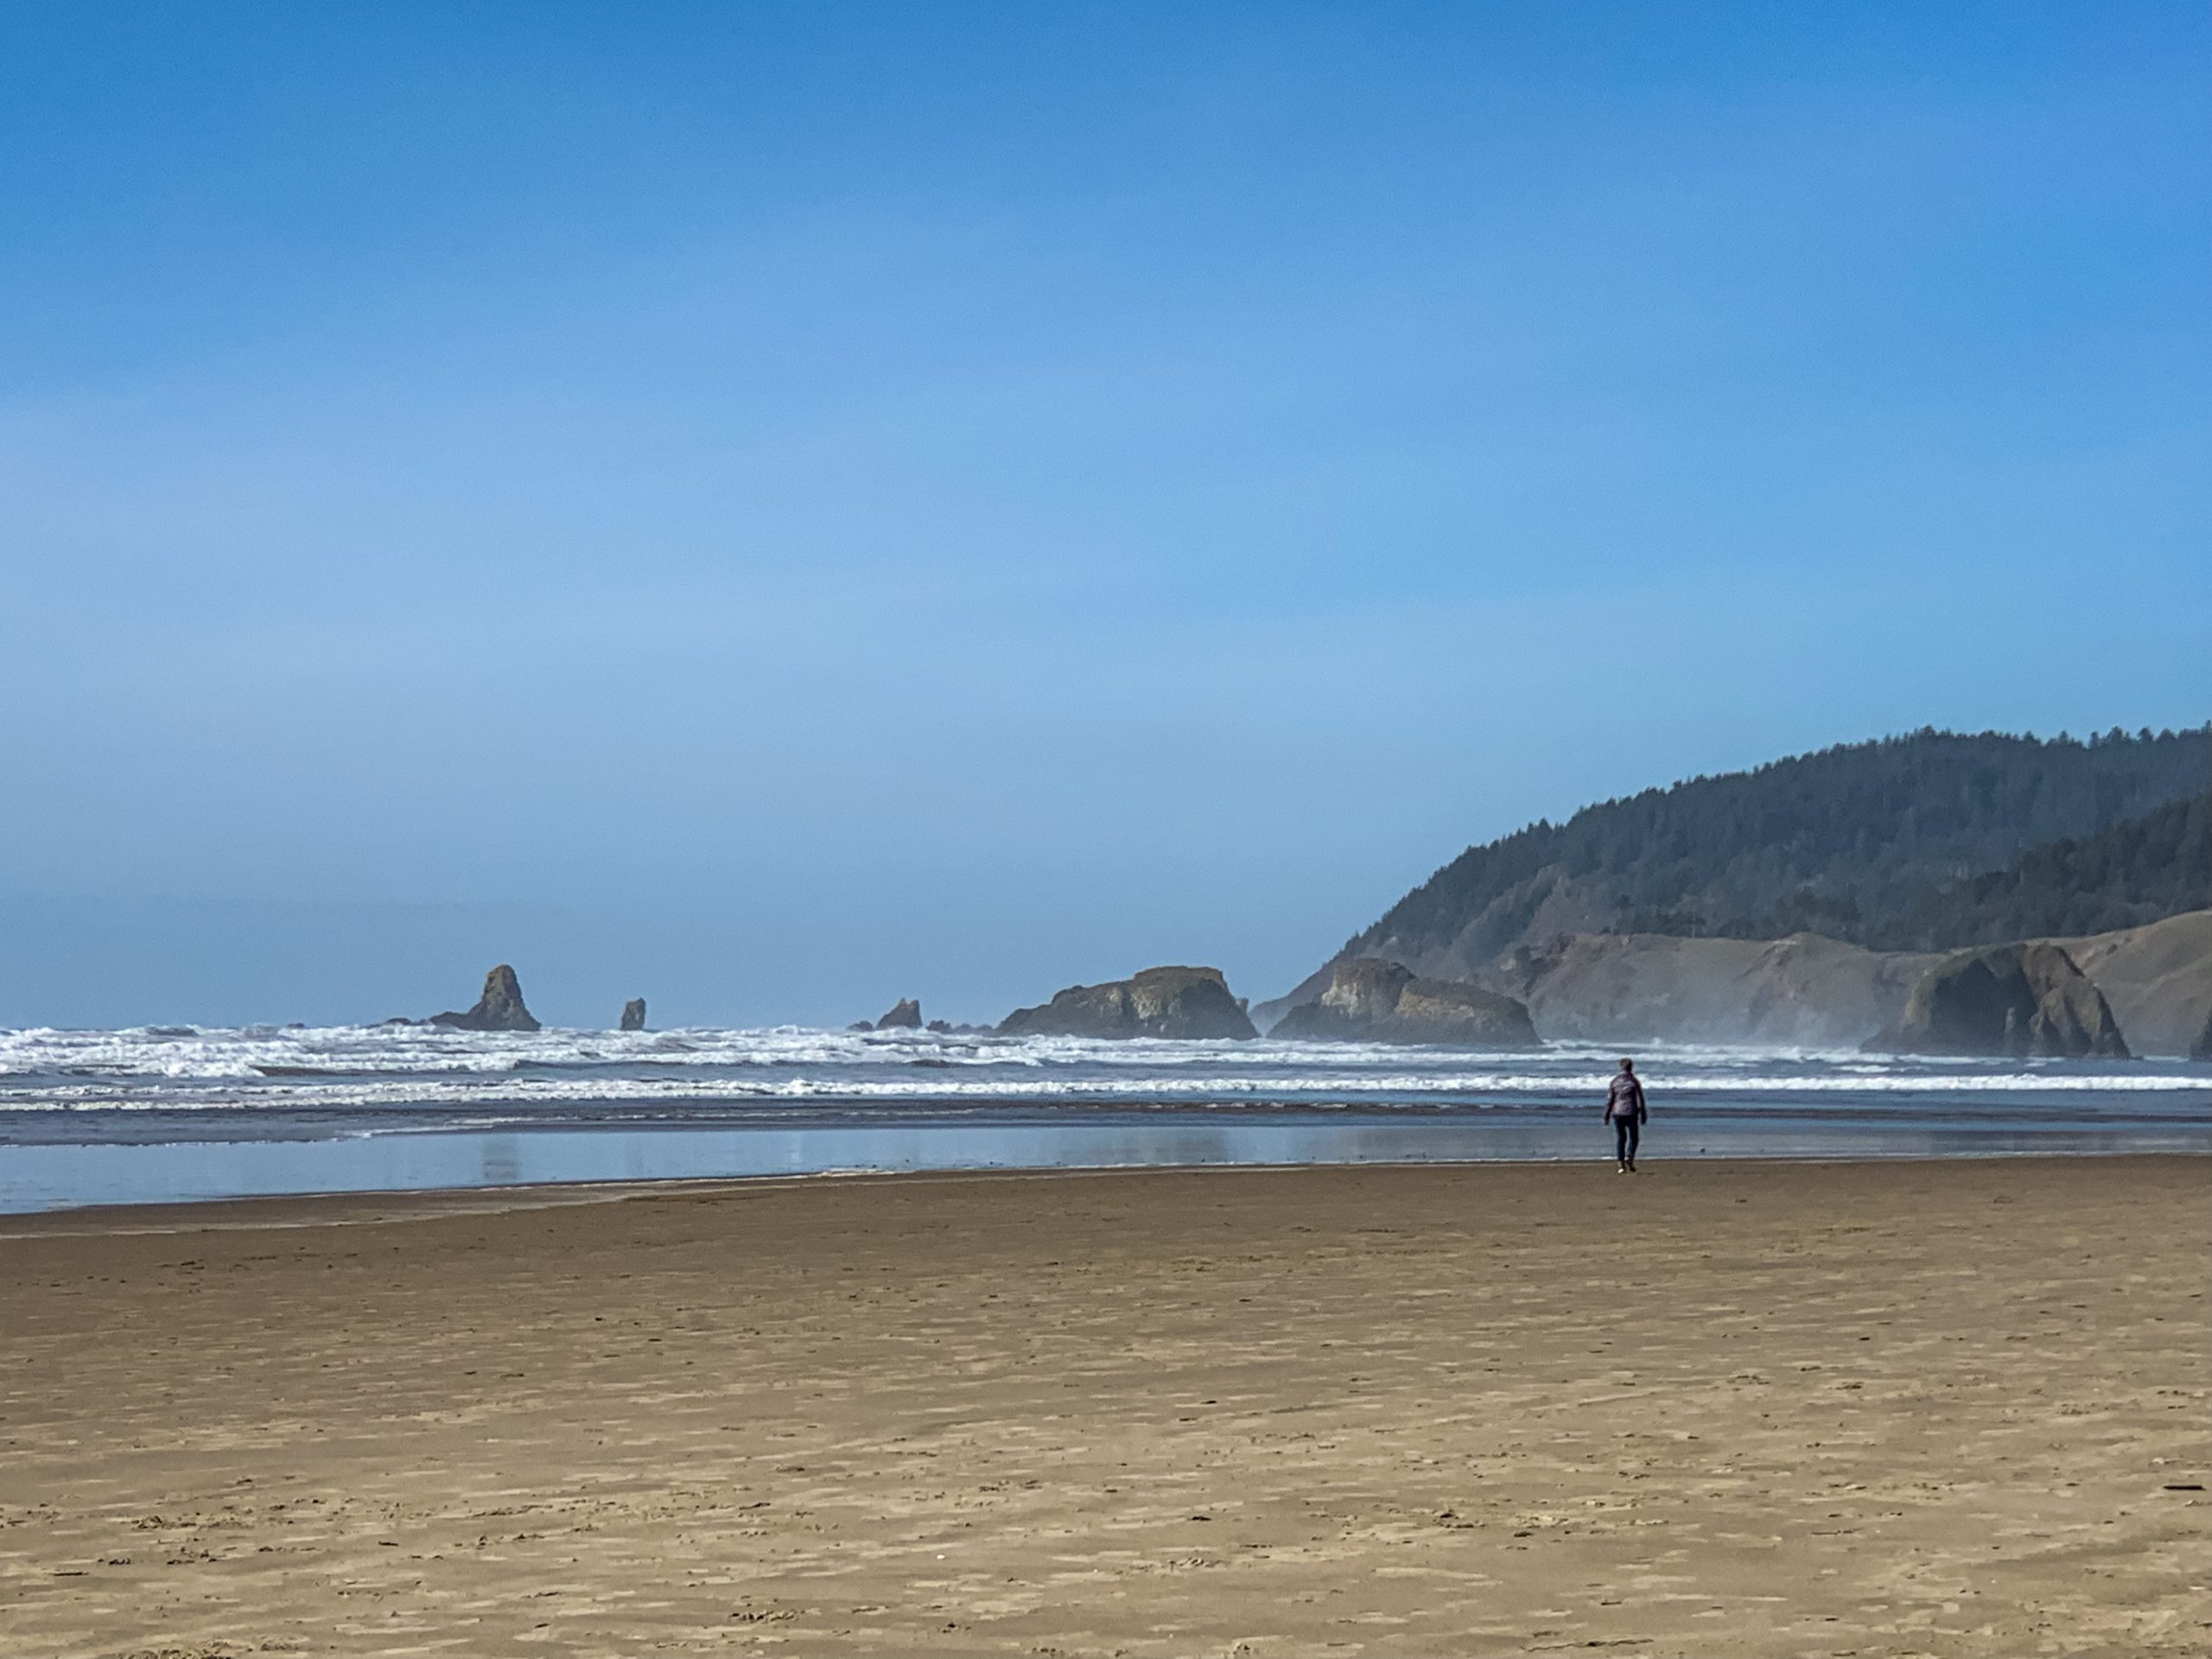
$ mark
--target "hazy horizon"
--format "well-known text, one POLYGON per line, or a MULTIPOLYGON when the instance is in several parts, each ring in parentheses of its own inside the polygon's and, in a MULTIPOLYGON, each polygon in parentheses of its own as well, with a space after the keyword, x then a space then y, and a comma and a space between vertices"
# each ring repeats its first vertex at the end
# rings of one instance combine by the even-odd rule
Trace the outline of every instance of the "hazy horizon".
POLYGON ((658 1023, 844 1023, 918 995, 931 1015, 972 1020, 1154 962, 1211 963, 1254 1000, 1276 995, 1460 849, 1609 796, 1923 726, 2054 733, 2201 725, 2212 702, 2206 200, 2212 26, 2200 8, 1554 8, 736 10, 19 6, 0 18, 0 544, 10 588, 0 624, 0 1026, 366 1020, 466 1005, 493 962, 512 962, 541 1018, 601 1026, 641 994, 658 1023))
MULTIPOLYGON (((1008 951, 948 997, 929 980, 855 1000, 853 984, 888 985, 884 958, 925 963, 945 938, 963 939, 960 916, 950 911, 859 974, 841 974, 834 959, 818 980, 772 980, 773 989, 814 998, 807 1013, 757 1012, 763 966, 692 915, 621 916, 546 906, 193 900, 156 898, 118 902, 78 897, 32 899, 0 891, 0 931, 63 942, 48 954, 0 957, 0 1005, 132 1009, 127 1016, 15 1020, 14 1024, 90 1027, 169 1023, 346 1025, 466 1007, 474 997, 476 959, 523 967, 527 1000, 547 1025, 588 1029, 613 1024, 621 1003, 644 986, 655 1026, 841 1026, 881 1014, 899 996, 921 995, 927 1018, 987 1024, 1062 987, 1037 977, 1064 953, 1008 951), (390 1005, 379 1014, 360 1001, 362 987, 390 1005)), ((1232 988, 1255 1002, 1281 995, 1342 941, 1316 944, 1277 984, 1254 984, 1230 969, 1232 988)), ((1121 976, 1171 958, 1143 955, 1084 973, 1086 982, 1121 976)), ((1433 871, 1423 869, 1375 903, 1367 921, 1433 871)), ((1245 959, 1199 950, 1177 959, 1217 966, 1245 959)), ((1290 905, 1284 937, 1296 940, 1306 931, 1290 905)), ((2101 736, 2059 731, 2049 740, 2101 736)))

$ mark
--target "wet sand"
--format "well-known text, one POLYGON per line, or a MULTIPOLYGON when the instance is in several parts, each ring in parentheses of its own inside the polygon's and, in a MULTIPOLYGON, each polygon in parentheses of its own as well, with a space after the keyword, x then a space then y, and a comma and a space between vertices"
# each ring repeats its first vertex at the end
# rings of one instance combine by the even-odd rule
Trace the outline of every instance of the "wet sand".
POLYGON ((12 1655, 883 1653, 1072 1655, 2202 1655, 2212 1651, 2211 1336, 2212 1160, 2129 1159, 1815 1166, 1655 1163, 1632 1180, 1597 1167, 1374 1168, 855 1179, 639 1192, 284 1202, 0 1221, 0 1649, 12 1655))

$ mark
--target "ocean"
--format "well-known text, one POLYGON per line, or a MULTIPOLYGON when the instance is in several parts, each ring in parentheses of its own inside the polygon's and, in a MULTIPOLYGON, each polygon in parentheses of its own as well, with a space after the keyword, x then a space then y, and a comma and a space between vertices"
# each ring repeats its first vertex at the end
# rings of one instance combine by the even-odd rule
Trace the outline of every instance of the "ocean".
MULTIPOLYGON (((1129 1041, 778 1029, 476 1033, 422 1027, 173 1028, 0 1032, 0 1212, 262 1195, 906 1170, 1611 1158, 1598 1116, 1618 1050, 1574 1043, 1512 1053, 1346 1044, 1129 1041)), ((1948 1060, 1656 1045, 1636 1051, 1652 1106, 1644 1157, 1930 1157, 2050 1153, 2212 1152, 2212 1066, 2181 1062, 1948 1060)))

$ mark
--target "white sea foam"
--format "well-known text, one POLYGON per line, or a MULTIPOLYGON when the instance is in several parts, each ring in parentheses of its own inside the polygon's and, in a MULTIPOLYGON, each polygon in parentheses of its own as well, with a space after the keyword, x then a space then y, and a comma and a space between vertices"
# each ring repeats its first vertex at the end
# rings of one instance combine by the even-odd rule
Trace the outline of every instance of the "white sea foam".
MULTIPOLYGON (((559 1110, 594 1104, 625 1110, 842 1102, 951 1109, 1053 1102, 1189 1108, 1287 1102, 1310 1109, 1387 1103, 1403 1109, 1580 1103, 1603 1096, 1614 1051, 1581 1043, 1507 1055, 1344 1043, 1140 1041, 772 1029, 480 1033, 419 1027, 376 1027, 0 1031, 0 1113, 48 1115, 90 1111, 316 1114, 320 1133, 344 1132, 331 1114, 559 1110)), ((2173 1098, 2212 1092, 2212 1070, 2176 1064, 1989 1063, 1911 1059, 1818 1051, 1761 1052, 1675 1046, 1644 1050, 1655 1103, 1692 1097, 1717 1108, 1804 1096, 1826 1102, 1902 1100, 2173 1098)))

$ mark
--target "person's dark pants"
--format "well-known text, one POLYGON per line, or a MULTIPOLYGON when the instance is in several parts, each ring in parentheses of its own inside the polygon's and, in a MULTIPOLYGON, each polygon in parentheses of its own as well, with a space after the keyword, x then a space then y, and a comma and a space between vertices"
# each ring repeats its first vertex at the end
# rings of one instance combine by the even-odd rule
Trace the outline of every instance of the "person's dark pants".
POLYGON ((1640 1130, 1636 1118, 1632 1116, 1616 1116, 1614 1121, 1617 1145, 1617 1160, 1632 1166, 1640 1139, 1640 1130))

